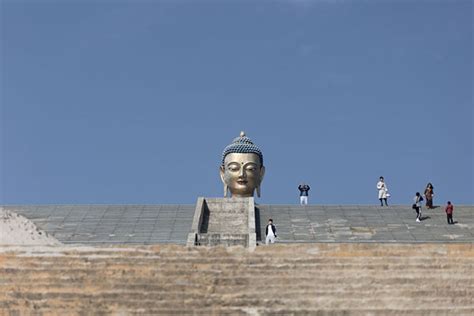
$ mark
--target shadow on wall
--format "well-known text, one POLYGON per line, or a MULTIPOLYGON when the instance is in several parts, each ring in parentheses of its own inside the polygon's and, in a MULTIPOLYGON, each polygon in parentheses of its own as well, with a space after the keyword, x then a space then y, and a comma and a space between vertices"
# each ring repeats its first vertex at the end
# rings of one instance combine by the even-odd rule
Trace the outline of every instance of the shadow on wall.
POLYGON ((208 233, 209 220, 210 216, 210 211, 206 201, 204 200, 203 204, 204 203, 203 207, 204 209, 202 221, 201 225, 199 229, 199 233, 208 233))
POLYGON ((255 207, 255 217, 256 239, 257 241, 261 241, 262 240, 261 231, 260 212, 260 209, 257 207, 255 207))

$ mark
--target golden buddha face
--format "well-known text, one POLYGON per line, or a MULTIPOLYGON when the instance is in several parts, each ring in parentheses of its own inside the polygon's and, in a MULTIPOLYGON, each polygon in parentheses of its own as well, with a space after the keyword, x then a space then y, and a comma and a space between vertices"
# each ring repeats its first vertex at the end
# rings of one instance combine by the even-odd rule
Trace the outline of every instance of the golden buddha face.
POLYGON ((231 197, 253 197, 255 189, 257 190, 257 194, 260 198, 260 185, 263 179, 265 171, 265 167, 261 164, 259 156, 253 153, 228 153, 224 160, 224 165, 220 167, 220 175, 224 185, 224 196, 227 196, 228 189, 231 193, 231 197))

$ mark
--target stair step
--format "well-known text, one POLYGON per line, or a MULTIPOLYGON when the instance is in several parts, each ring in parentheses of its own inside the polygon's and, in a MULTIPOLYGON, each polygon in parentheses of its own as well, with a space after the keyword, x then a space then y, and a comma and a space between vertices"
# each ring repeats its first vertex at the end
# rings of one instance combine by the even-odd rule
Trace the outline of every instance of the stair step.
POLYGON ((313 244, 259 247, 251 253, 242 247, 197 247, 191 248, 172 246, 83 248, 44 248, 40 251, 18 247, 13 252, 0 247, 0 314, 148 314, 241 315, 326 315, 345 313, 353 315, 379 314, 390 315, 416 314, 431 315, 467 315, 473 311, 474 279, 472 272, 474 261, 473 245, 379 245, 313 244))

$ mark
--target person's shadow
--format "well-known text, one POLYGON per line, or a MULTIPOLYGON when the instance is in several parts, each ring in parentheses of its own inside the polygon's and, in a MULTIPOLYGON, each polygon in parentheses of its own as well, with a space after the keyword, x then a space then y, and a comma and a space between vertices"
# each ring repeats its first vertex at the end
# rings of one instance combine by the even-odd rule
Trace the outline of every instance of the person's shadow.
POLYGON ((422 216, 421 218, 420 216, 420 221, 423 221, 432 218, 429 216, 422 216))

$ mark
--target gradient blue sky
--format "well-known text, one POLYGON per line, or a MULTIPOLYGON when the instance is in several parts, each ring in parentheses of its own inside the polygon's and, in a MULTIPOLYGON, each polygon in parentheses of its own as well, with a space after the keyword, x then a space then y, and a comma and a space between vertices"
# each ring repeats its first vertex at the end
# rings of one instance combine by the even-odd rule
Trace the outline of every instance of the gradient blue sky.
POLYGON ((310 204, 370 204, 378 202, 375 186, 379 176, 384 175, 392 195, 392 203, 408 204, 416 191, 422 191, 429 180, 435 185, 435 204, 444 204, 449 198, 456 204, 474 204, 473 183, 473 38, 472 1, 185 1, 23 1, 1 0, 1 173, 0 204, 127 203, 171 204, 195 202, 198 196, 221 196, 222 190, 218 169, 222 150, 242 129, 262 149, 267 170, 259 203, 298 203, 298 182, 305 181, 311 185, 310 204))

